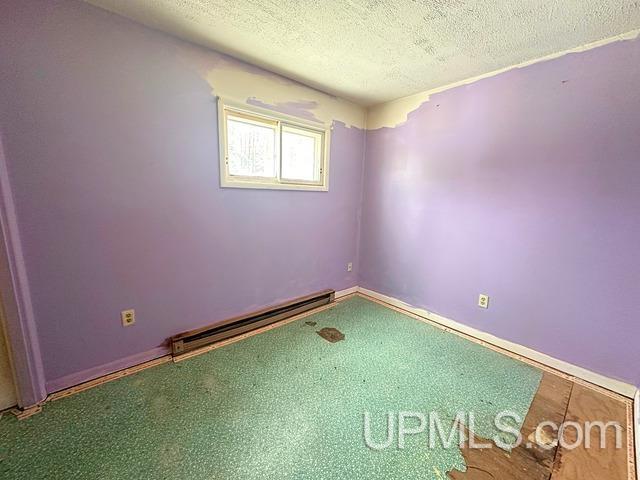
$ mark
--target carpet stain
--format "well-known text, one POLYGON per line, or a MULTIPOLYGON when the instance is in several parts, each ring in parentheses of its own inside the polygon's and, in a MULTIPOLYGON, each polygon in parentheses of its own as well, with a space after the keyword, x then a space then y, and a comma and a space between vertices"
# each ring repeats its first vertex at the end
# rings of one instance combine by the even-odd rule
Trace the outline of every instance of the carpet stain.
POLYGON ((331 343, 335 343, 344 340, 345 335, 335 328, 323 328, 315 333, 319 335, 326 340, 331 343))

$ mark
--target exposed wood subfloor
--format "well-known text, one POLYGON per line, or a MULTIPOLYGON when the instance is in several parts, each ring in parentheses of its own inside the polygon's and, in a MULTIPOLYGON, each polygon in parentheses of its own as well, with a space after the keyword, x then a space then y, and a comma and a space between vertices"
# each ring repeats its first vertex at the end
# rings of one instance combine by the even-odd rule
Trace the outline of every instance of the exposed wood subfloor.
MULTIPOLYGON (((573 382, 549 372, 545 372, 541 383, 524 423, 522 431, 524 443, 509 453, 497 448, 483 449, 470 449, 467 445, 463 450, 467 466, 467 472, 452 471, 448 477, 454 480, 635 480, 632 446, 632 433, 629 415, 629 401, 618 396, 573 382), (586 449, 583 442, 575 450, 558 447, 546 449, 536 445, 534 436, 536 427, 541 421, 551 421, 558 425, 564 422, 577 422, 582 425, 589 421, 616 422, 622 427, 621 448, 615 448, 615 432, 612 428, 606 429, 606 448, 600 448, 600 432, 595 428, 591 430, 591 448, 586 449), (529 441, 531 448, 525 446, 529 441)), ((571 443, 576 440, 576 430, 568 427, 564 436, 566 442, 571 443)), ((557 439, 557 434, 545 428, 549 436, 542 436, 546 444, 553 444, 557 439)), ((477 443, 492 443, 484 439, 476 438, 477 443)))

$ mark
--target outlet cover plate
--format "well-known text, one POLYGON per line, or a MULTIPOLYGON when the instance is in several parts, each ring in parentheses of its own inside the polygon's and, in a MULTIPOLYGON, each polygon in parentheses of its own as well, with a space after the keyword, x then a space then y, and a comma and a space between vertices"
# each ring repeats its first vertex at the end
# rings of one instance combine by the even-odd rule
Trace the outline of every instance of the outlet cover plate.
POLYGON ((130 326, 135 324, 135 310, 133 309, 129 309, 127 310, 123 310, 121 313, 121 321, 123 326, 126 327, 130 326))
POLYGON ((484 294, 480 294, 478 298, 478 306, 481 308, 487 309, 489 305, 489 296, 484 294))

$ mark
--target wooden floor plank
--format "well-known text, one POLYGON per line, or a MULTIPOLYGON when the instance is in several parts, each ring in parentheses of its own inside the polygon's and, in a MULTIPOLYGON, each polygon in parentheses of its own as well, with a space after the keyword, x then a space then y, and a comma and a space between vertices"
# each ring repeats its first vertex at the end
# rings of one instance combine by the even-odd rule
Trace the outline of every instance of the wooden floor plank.
POLYGON ((551 471, 556 454, 556 448, 549 448, 550 444, 557 445, 557 433, 550 429, 543 429, 543 445, 537 445, 535 436, 537 427, 544 422, 552 422, 559 425, 563 422, 567 412, 574 384, 569 380, 551 373, 545 372, 537 393, 523 424, 522 434, 528 443, 523 446, 530 451, 530 454, 551 471))
MULTIPOLYGON (((562 423, 566 413, 572 389, 572 382, 550 373, 544 372, 542 380, 523 425, 521 432, 524 439, 524 443, 510 452, 506 452, 495 446, 489 449, 471 449, 467 444, 461 449, 467 465, 467 472, 451 471, 448 475, 451 480, 486 480, 490 479, 503 480, 548 480, 551 474, 554 459, 556 452, 556 447, 546 448, 536 445, 534 439, 534 434, 537 427, 542 421, 552 421, 558 424, 562 423)), ((545 445, 554 445, 555 437, 550 429, 545 445)), ((476 443, 493 443, 485 439, 476 438, 476 443)))
MULTIPOLYGON (((628 476, 627 421, 627 407, 625 403, 605 395, 579 384, 575 384, 572 393, 565 421, 577 422, 583 426, 586 422, 601 421, 605 423, 612 421, 619 423, 621 429, 620 438, 620 448, 616 448, 616 434, 613 428, 606 429, 606 443, 603 449, 600 440, 600 430, 593 428, 589 436, 592 445, 587 449, 583 441, 576 449, 559 447, 552 474, 551 480, 626 480, 628 476)), ((567 428, 564 437, 569 442, 573 442, 578 438, 574 428, 567 428)))

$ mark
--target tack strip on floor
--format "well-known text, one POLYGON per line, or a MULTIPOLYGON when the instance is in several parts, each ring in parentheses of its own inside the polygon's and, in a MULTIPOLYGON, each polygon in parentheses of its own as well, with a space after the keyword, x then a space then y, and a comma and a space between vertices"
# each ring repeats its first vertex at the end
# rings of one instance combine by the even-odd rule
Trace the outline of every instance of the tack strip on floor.
POLYGON ((594 391, 598 393, 625 404, 626 409, 627 431, 627 448, 628 480, 636 480, 635 437, 634 433, 635 427, 633 420, 633 400, 600 386, 591 383, 583 379, 569 375, 551 367, 505 349, 449 327, 446 327, 432 320, 365 294, 358 291, 357 295, 435 327, 443 331, 454 334, 492 350, 528 364, 532 366, 594 391))
POLYGON ((43 404, 52 401, 58 400, 103 384, 170 361, 179 362, 261 333, 271 330, 298 320, 333 307, 338 303, 354 297, 358 296, 396 311, 433 326, 443 331, 452 333, 475 343, 561 377, 579 384, 627 404, 632 410, 633 400, 579 378, 567 374, 531 359, 502 348, 459 331, 442 325, 432 320, 365 294, 358 292, 336 298, 334 302, 243 334, 187 353, 175 358, 168 355, 106 375, 60 391, 49 395, 43 404))
POLYGON ((524 356, 515 353, 455 329, 444 326, 439 323, 410 311, 383 301, 358 291, 357 295, 396 311, 416 319, 433 326, 443 331, 454 334, 480 345, 513 358, 521 361, 530 365, 586 387, 624 403, 633 405, 633 400, 603 387, 598 386, 577 377, 569 375, 550 366, 543 364, 524 356))
POLYGON ((245 339, 288 324, 298 320, 326 310, 335 306, 337 302, 340 302, 355 295, 356 294, 350 294, 337 299, 332 303, 327 304, 297 315, 236 336, 196 349, 173 358, 174 364, 211 351, 216 349, 245 339))
POLYGON ((636 475, 633 411, 633 401, 619 394, 576 377, 567 374, 533 360, 449 327, 444 326, 434 321, 415 313, 360 292, 354 292, 335 299, 334 302, 243 334, 216 343, 187 353, 178 357, 168 355, 106 375, 60 391, 49 395, 43 403, 24 410, 15 409, 11 412, 20 419, 25 419, 42 411, 42 406, 46 403, 59 400, 121 378, 126 377, 147 369, 170 362, 180 362, 222 347, 288 324, 333 307, 338 303, 349 299, 358 296, 375 303, 435 327, 442 331, 451 333, 497 352, 574 383, 581 385, 598 393, 625 404, 627 420, 627 447, 628 471, 629 479, 636 480, 636 475))
POLYGON ((178 357, 174 357, 167 355, 105 375, 69 388, 50 394, 43 403, 26 409, 16 409, 10 410, 14 415, 20 419, 25 419, 42 411, 42 406, 47 403, 59 400, 118 379, 129 376, 144 370, 173 361, 176 363, 208 352, 215 349, 279 327, 333 307, 338 303, 356 296, 356 293, 351 293, 335 299, 333 303, 326 305, 317 308, 243 334, 187 353, 178 357))
POLYGON ((635 460, 633 412, 633 400, 616 393, 533 360, 449 327, 444 326, 432 320, 365 294, 361 292, 354 292, 335 299, 334 302, 283 320, 184 354, 178 357, 168 355, 106 375, 60 391, 49 395, 43 403, 24 410, 16 409, 12 410, 13 414, 20 419, 25 419, 42 411, 42 406, 46 403, 56 401, 107 383, 165 363, 173 362, 177 363, 245 339, 285 325, 333 307, 338 303, 349 299, 358 296, 428 324, 446 332, 451 333, 514 359, 521 361, 537 368, 593 390, 625 404, 627 413, 627 435, 629 478, 635 480, 635 460))

